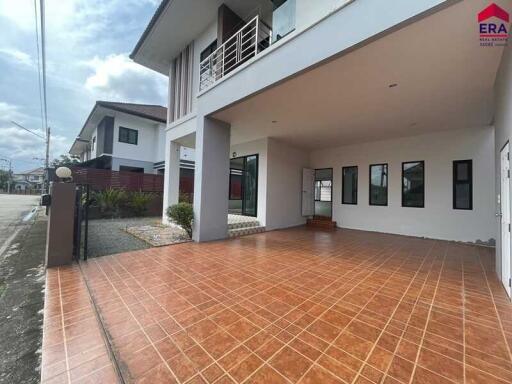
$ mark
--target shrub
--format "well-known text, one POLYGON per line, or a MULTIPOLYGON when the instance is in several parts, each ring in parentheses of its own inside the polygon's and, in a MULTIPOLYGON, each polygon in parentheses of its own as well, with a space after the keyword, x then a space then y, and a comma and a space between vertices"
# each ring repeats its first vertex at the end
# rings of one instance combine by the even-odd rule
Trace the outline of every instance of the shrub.
POLYGON ((189 193, 181 192, 179 194, 179 202, 183 202, 192 204, 193 202, 193 193, 189 193))
POLYGON ((186 231, 190 238, 192 237, 193 208, 191 204, 183 202, 171 206, 167 209, 166 213, 169 219, 176 224, 182 227, 186 231))
POLYGON ((93 199, 94 205, 98 207, 102 215, 109 217, 120 217, 120 212, 121 206, 125 203, 127 199, 127 193, 123 190, 110 188, 110 189, 105 190, 93 193, 93 199))
POLYGON ((132 210, 135 216, 143 216, 146 212, 148 208, 149 203, 154 199, 154 195, 152 193, 144 192, 133 192, 128 195, 128 199, 127 204, 132 210))

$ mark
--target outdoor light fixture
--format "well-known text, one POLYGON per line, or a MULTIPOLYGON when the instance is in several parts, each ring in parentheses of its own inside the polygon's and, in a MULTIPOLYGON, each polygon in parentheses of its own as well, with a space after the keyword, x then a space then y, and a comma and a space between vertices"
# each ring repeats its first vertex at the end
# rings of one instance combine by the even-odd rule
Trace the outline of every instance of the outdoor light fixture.
POLYGON ((61 179, 70 179, 72 176, 72 171, 67 167, 60 167, 56 169, 56 175, 61 179))

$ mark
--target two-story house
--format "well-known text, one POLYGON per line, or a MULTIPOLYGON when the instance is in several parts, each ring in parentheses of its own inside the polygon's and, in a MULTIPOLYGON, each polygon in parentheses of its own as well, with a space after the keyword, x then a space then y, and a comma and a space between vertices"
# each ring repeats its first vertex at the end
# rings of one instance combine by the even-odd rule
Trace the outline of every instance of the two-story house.
POLYGON ((178 201, 178 156, 180 147, 195 148, 194 240, 203 241, 227 237, 227 215, 231 208, 255 217, 269 230, 304 224, 309 216, 331 217, 338 227, 467 242, 497 244, 497 270, 510 293, 510 189, 508 143, 512 135, 512 43, 506 44, 507 35, 496 31, 511 28, 507 15, 512 9, 510 1, 499 0, 492 6, 485 0, 317 0, 163 0, 131 55, 133 60, 169 77, 169 103, 165 142, 165 207, 178 201))
POLYGON ((13 174, 13 189, 20 191, 30 190, 37 191, 41 191, 43 187, 44 177, 44 167, 38 167, 38 168, 24 172, 18 173, 13 174))
MULTIPOLYGON (((126 171, 144 173, 164 173, 165 130, 167 118, 167 108, 156 105, 137 104, 101 101, 97 101, 68 153, 81 157, 81 166, 118 171, 126 171)), ((182 168, 193 169, 193 150, 182 149, 179 157, 182 168)))

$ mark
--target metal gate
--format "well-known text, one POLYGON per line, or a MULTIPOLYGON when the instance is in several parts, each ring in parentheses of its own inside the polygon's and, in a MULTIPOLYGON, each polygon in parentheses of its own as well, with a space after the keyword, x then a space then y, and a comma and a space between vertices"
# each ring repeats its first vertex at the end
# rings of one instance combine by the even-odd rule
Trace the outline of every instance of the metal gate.
POLYGON ((90 186, 88 185, 77 184, 76 189, 76 193, 74 215, 74 226, 73 249, 73 256, 76 261, 80 261, 80 259, 87 260, 88 254, 87 252, 88 248, 88 235, 89 213, 89 208, 91 201, 90 190, 90 186))

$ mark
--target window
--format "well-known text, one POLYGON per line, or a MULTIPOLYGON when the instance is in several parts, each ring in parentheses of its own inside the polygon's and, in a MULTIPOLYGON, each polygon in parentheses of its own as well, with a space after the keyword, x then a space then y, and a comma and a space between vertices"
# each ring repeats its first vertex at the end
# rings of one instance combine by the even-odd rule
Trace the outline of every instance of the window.
POLYGON ((315 183, 315 201, 319 201, 330 202, 331 200, 331 195, 332 181, 330 180, 316 180, 315 183))
POLYGON ((138 143, 138 131, 136 130, 123 127, 119 127, 119 142, 120 142, 137 145, 138 143))
POLYGON ((473 191, 472 168, 472 160, 453 161, 453 209, 472 210, 473 208, 473 191))
POLYGON ((416 161, 414 162, 406 162, 402 163, 402 207, 409 207, 424 208, 424 161, 416 161))
POLYGON ((369 205, 388 206, 388 164, 375 164, 370 166, 370 175, 369 198, 369 205))
POLYGON ((217 40, 215 40, 207 47, 201 52, 200 57, 200 62, 201 62, 211 55, 217 48, 217 40))
POLYGON ((93 137, 92 141, 91 150, 94 151, 95 149, 96 137, 93 137))
POLYGON ((342 204, 350 204, 357 205, 358 181, 358 166, 352 166, 348 167, 342 167, 342 204))

